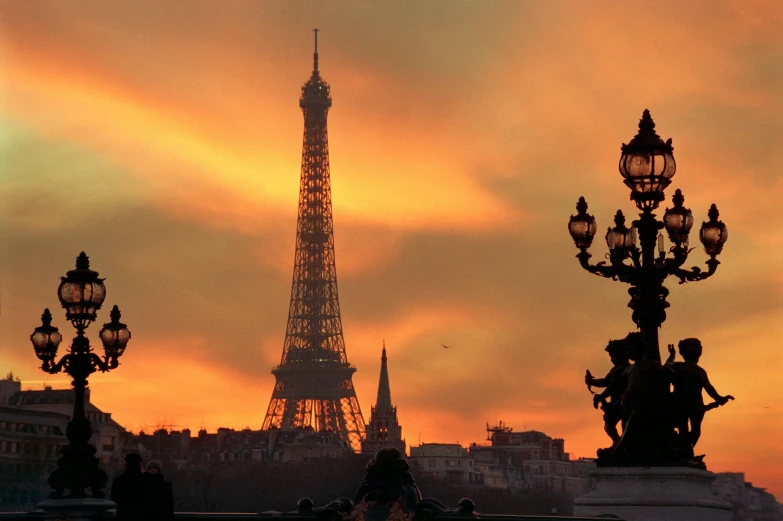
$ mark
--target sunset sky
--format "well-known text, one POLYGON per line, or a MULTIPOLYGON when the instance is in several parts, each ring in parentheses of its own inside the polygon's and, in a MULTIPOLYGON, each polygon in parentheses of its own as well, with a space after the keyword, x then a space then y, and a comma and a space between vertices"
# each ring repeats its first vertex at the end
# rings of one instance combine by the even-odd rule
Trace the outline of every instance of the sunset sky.
MULTIPOLYGON (((593 261, 606 254, 603 235, 617 209, 635 215, 617 168, 621 144, 632 139, 643 110, 649 108, 662 138, 672 138, 678 168, 664 203, 680 187, 696 220, 691 245, 711 203, 716 203, 730 232, 714 278, 684 286, 668 281, 670 309, 660 334, 662 345, 697 336, 705 346, 702 362, 719 392, 737 400, 708 414, 698 452, 713 471, 745 471, 749 480, 783 497, 783 216, 783 11, 778 0, 679 2, 550 1, 301 2, 137 0, 133 2, 0 0, 0 372, 15 371, 27 388, 68 387, 68 377, 44 375, 28 338, 47 306, 67 341, 73 333, 56 298, 57 284, 83 249, 106 282, 108 298, 90 334, 93 342, 112 305, 118 303, 133 336, 117 370, 90 378, 93 402, 131 430, 159 426, 261 428, 282 351, 293 265, 303 121, 297 99, 312 68, 312 28, 319 27, 320 71, 333 90, 329 126, 337 270, 348 360, 359 368, 353 379, 366 420, 375 399, 383 339, 388 350, 392 395, 407 442, 484 442, 486 421, 563 437, 572 456, 591 456, 609 441, 583 381, 585 368, 602 375, 611 367, 603 347, 633 329, 626 285, 593 276, 580 269, 566 224, 582 194, 599 223, 593 261)), ((698 246, 686 266, 701 265, 707 257, 698 246)))

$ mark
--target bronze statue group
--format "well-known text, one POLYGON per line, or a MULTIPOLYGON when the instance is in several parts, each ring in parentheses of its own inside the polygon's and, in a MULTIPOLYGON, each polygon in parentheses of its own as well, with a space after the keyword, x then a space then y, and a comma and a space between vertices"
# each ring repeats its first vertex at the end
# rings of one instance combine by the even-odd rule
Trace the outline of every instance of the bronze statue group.
POLYGON ((598 466, 687 466, 704 469, 703 455, 696 456, 693 450, 701 435, 701 423, 707 411, 723 405, 734 399, 731 395, 721 396, 710 382, 706 372, 698 363, 702 353, 702 343, 694 337, 681 340, 678 345, 683 362, 675 362, 675 349, 673 344, 668 345, 669 356, 664 364, 652 358, 643 333, 634 332, 619 340, 610 340, 606 348, 613 366, 604 378, 594 378, 588 369, 584 380, 591 392, 593 387, 605 388, 602 392, 593 395, 593 405, 603 410, 604 429, 613 442, 610 447, 598 450, 598 466), (707 393, 714 401, 705 405, 702 391, 707 393), (618 423, 622 428, 622 435, 618 430, 618 423))

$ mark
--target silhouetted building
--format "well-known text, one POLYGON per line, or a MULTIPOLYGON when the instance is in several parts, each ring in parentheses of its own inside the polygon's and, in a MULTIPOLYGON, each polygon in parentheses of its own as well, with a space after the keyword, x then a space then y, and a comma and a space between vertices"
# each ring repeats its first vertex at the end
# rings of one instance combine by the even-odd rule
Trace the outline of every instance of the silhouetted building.
POLYGON ((783 517, 783 510, 772 494, 762 488, 754 487, 751 482, 746 482, 744 473, 723 472, 717 474, 715 480, 711 486, 713 492, 722 499, 729 502, 734 506, 733 521, 780 521, 783 517))
POLYGON ((458 444, 430 443, 424 443, 418 446, 411 446, 409 460, 413 477, 428 477, 443 479, 452 484, 483 484, 482 477, 475 467, 473 455, 465 448, 458 444))
MULTIPOLYGON (((90 441, 97 449, 96 457, 100 459, 101 465, 110 465, 121 461, 122 455, 121 439, 125 429, 112 419, 110 413, 105 413, 90 402, 90 391, 88 388, 85 392, 85 403, 86 415, 92 426, 92 437, 90 441)), ((55 390, 48 386, 41 390, 17 390, 8 399, 8 406, 26 410, 59 413, 70 418, 73 414, 75 394, 72 389, 55 390)))
POLYGON ((142 433, 131 435, 123 442, 127 451, 140 453, 145 460, 158 459, 165 461, 179 469, 203 467, 218 463, 229 465, 241 462, 273 461, 282 463, 330 458, 339 458, 355 454, 337 432, 316 432, 311 428, 298 429, 242 430, 219 428, 214 434, 202 429, 193 437, 189 429, 178 431, 157 430, 151 434, 142 433))
POLYGON ((487 426, 489 446, 472 444, 469 451, 475 456, 479 469, 486 476, 504 476, 505 487, 501 479, 495 484, 500 488, 507 488, 513 490, 544 490, 552 492, 565 492, 574 496, 584 493, 589 485, 584 468, 595 465, 591 460, 581 460, 578 464, 570 459, 569 454, 564 451, 564 439, 554 438, 536 430, 517 432, 501 423, 495 427, 487 426))
POLYGON ((60 448, 68 443, 65 434, 70 416, 53 412, 33 411, 16 408, 0 407, 0 510, 28 510, 49 495, 47 480, 49 473, 56 468, 60 448))
POLYGON ((327 129, 327 113, 332 104, 329 85, 321 78, 318 68, 317 31, 314 66, 310 79, 303 85, 300 104, 304 117, 304 132, 294 268, 290 305, 281 363, 272 370, 276 381, 263 425, 263 430, 312 429, 317 433, 337 433, 355 451, 359 452, 365 432, 365 425, 352 380, 356 368, 348 363, 343 335, 337 290, 327 129))
POLYGON ((564 450, 564 439, 554 439, 539 431, 514 432, 500 422, 499 426, 490 428, 487 424, 489 445, 471 444, 469 448, 454 444, 429 443, 411 447, 409 460, 415 476, 439 478, 451 483, 467 484, 516 492, 537 491, 552 493, 564 493, 575 497, 589 491, 593 485, 589 473, 596 465, 595 460, 587 459, 572 460, 564 450))
MULTIPOLYGON (((73 389, 55 390, 48 386, 40 390, 22 390, 20 380, 9 373, 0 383, 0 509, 29 508, 49 495, 49 488, 47 483, 48 475, 56 466, 60 456, 59 449, 67 444, 66 429, 74 408, 74 393, 73 389)), ((127 433, 121 426, 111 419, 111 414, 105 413, 90 403, 89 388, 85 394, 86 413, 93 429, 91 442, 97 449, 96 455, 105 467, 121 464, 123 456, 122 439, 127 433)))
POLYGON ((373 454, 383 447, 395 447, 404 455, 406 451, 406 443, 402 436, 402 428, 399 424, 397 416, 397 408, 392 404, 388 371, 386 350, 384 341, 382 352, 378 392, 375 406, 371 408, 370 420, 367 426, 365 439, 362 443, 362 453, 373 454))

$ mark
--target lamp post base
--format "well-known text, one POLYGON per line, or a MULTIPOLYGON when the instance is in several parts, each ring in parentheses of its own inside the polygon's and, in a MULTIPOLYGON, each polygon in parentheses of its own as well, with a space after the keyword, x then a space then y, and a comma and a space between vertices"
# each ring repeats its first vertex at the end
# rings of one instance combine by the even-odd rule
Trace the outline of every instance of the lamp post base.
POLYGON ((705 470, 682 467, 617 467, 613 468, 598 468, 591 474, 596 483, 596 487, 593 491, 574 500, 574 516, 598 516, 604 514, 612 514, 626 521, 731 521, 733 505, 720 499, 711 492, 710 485, 716 475, 705 470))
POLYGON ((117 504, 112 501, 104 499, 82 498, 74 499, 52 499, 46 500, 38 504, 37 508, 46 512, 46 519, 66 519, 69 521, 90 521, 106 519, 114 519, 114 514, 111 510, 116 509, 117 504))

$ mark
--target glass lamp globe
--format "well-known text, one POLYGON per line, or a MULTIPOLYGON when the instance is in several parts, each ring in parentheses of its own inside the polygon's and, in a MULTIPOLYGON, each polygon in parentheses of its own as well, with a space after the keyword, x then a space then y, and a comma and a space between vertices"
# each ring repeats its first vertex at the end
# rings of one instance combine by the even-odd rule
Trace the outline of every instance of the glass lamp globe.
POLYGON ((663 217, 663 221, 669 237, 671 241, 679 245, 687 242, 689 234, 694 222, 693 216, 691 211, 683 206, 684 198, 680 189, 677 189, 672 199, 674 205, 672 209, 667 208, 663 217))
POLYGON ((665 142, 658 136, 654 129, 655 125, 647 109, 639 123, 639 130, 636 136, 627 144, 623 144, 621 148, 622 153, 619 164, 619 170, 624 179, 624 183, 631 189, 631 198, 640 210, 655 209, 664 198, 664 193, 676 171, 676 165, 673 155, 673 149, 670 139, 665 142))
POLYGON ((615 217, 615 228, 608 228, 607 233, 605 237, 607 245, 610 250, 626 252, 636 245, 637 239, 637 231, 635 225, 630 228, 625 226, 625 218, 621 210, 618 210, 615 217))
POLYGON ((712 204, 708 212, 709 221, 703 222, 700 231, 700 239, 704 247, 706 253, 713 258, 721 253, 724 244, 727 240, 728 236, 727 228, 723 222, 718 220, 719 214, 716 204, 712 204))
POLYGON ((593 238, 597 230, 597 225, 593 216, 587 213, 587 204, 584 197, 580 197, 576 207, 578 213, 570 217, 568 226, 569 232, 573 239, 577 248, 581 250, 589 248, 592 243, 593 238))
POLYGON ((66 311, 66 318, 73 323, 75 327, 80 328, 85 327, 95 320, 97 312, 100 308, 106 296, 106 291, 103 283, 104 279, 98 278, 98 273, 89 268, 89 259, 83 251, 76 260, 76 269, 67 272, 66 277, 62 277, 58 292, 58 296, 62 306, 66 311))
POLYGON ((131 334, 126 325, 120 322, 121 315, 117 305, 115 305, 110 313, 111 322, 104 324, 99 334, 107 356, 115 359, 119 357, 123 354, 127 344, 131 337, 131 334))
POLYGON ((42 325, 35 328, 33 333, 30 338, 33 344, 36 355, 41 361, 52 361, 55 357, 62 338, 58 328, 51 326, 52 315, 47 307, 42 315, 42 325))

